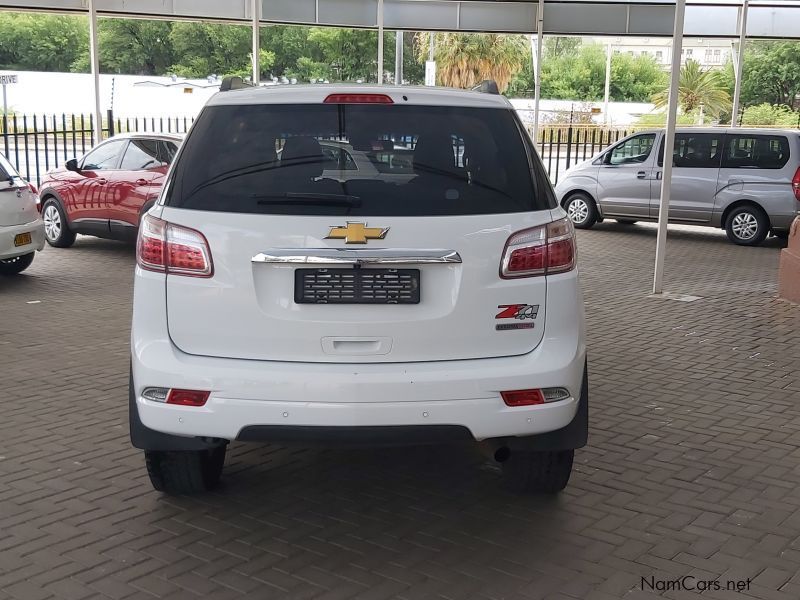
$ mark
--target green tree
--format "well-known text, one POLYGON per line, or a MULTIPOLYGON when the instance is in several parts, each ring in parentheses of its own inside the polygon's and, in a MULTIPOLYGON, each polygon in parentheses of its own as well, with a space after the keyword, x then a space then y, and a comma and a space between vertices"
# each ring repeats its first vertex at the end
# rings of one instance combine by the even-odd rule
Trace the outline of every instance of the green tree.
MULTIPOLYGON (((331 80, 344 81, 354 81, 359 80, 377 82, 377 32, 365 30, 334 28, 312 28, 309 32, 308 39, 311 44, 315 46, 320 55, 320 62, 330 65, 331 80)), ((387 54, 384 54, 384 67, 389 66, 385 59, 387 54)))
POLYGON ((548 36, 543 38, 543 55, 549 59, 578 54, 582 45, 582 40, 578 37, 548 36))
MULTIPOLYGON (((679 89, 679 104, 684 113, 691 113, 698 110, 702 107, 706 114, 716 117, 730 110, 732 100, 719 71, 703 70, 697 61, 687 60, 680 70, 679 89)), ((667 106, 669 97, 669 89, 665 89, 653 95, 653 102, 657 108, 663 108, 667 106)))
POLYGON ((99 19, 98 43, 100 64, 103 71, 132 74, 156 75, 165 73, 175 60, 171 37, 172 23, 166 21, 125 19, 99 19))
POLYGON ((752 106, 745 109, 742 116, 742 124, 748 126, 766 126, 789 127, 797 127, 800 123, 800 113, 793 111, 785 105, 772 105, 766 103, 758 105, 752 106))
MULTIPOLYGON (((491 79, 496 82, 501 92, 505 92, 514 78, 522 69, 528 54, 528 43, 523 35, 491 34, 437 33, 435 37, 434 57, 437 63, 437 83, 451 87, 470 88, 486 79, 491 79)), ((429 51, 429 35, 422 33, 417 36, 417 52, 419 61, 423 62, 427 59, 429 51)))
MULTIPOLYGON (((598 44, 568 46, 544 53, 542 64, 542 98, 586 101, 600 101, 604 96, 606 61, 606 48, 598 44)), ((666 84, 667 77, 652 57, 642 55, 634 57, 627 54, 616 53, 612 57, 612 72, 610 90, 611 101, 630 101, 639 102, 648 101, 652 95, 666 84)), ((527 60, 521 75, 514 81, 512 91, 530 96, 534 89, 531 61, 527 60)))
POLYGON ((772 104, 784 104, 791 107, 798 106, 798 95, 800 95, 800 42, 755 41, 748 43, 743 69, 742 102, 746 105, 765 103, 772 104))
POLYGON ((88 48, 88 21, 87 17, 46 15, 26 13, 0 13, 0 68, 8 69, 69 72, 72 66, 88 48))
MULTIPOLYGON (((169 35, 177 62, 171 66, 170 70, 181 76, 192 77, 205 77, 210 74, 250 76, 252 72, 251 60, 252 42, 252 30, 246 26, 207 23, 177 22, 173 24, 169 35)), ((267 49, 260 54, 262 75, 269 72, 275 55, 267 49)))

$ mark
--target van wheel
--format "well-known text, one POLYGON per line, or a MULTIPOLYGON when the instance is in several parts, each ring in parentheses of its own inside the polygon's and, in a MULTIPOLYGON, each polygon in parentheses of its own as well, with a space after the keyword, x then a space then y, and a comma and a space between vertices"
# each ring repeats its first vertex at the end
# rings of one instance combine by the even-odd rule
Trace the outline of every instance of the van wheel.
POLYGON ((0 276, 6 276, 17 275, 29 267, 34 260, 35 252, 31 252, 31 253, 8 259, 4 259, 0 260, 0 276))
POLYGON ((56 200, 51 197, 46 200, 42 209, 42 216, 45 227, 45 237, 48 244, 54 247, 64 248, 72 246, 74 244, 76 236, 69 228, 64 210, 56 200))
POLYGON ((725 224, 726 233, 730 241, 738 245, 755 246, 763 242, 766 238, 770 229, 769 219, 761 209, 753 205, 740 205, 733 209, 728 215, 725 224))
POLYGON ((172 495, 191 494, 210 490, 218 485, 224 462, 226 451, 226 444, 212 449, 196 451, 145 451, 145 456, 147 471, 154 489, 172 495))
POLYGON ((637 221, 636 220, 624 219, 616 219, 617 223, 618 223, 622 225, 633 225, 637 223, 637 221))
POLYGON ((587 229, 591 227, 597 222, 598 216, 597 210, 594 201, 585 194, 581 193, 574 193, 567 198, 564 203, 564 208, 576 228, 587 229))
POLYGON ((519 492, 533 492, 556 493, 564 489, 569 481, 574 457, 574 450, 564 450, 562 451, 512 451, 506 460, 501 463, 503 482, 509 489, 519 492))

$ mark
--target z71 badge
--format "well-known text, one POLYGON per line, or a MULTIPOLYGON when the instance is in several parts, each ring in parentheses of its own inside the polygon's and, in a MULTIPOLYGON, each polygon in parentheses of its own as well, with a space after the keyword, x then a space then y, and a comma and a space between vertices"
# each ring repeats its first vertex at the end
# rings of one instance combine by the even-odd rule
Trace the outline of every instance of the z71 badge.
POLYGON ((496 325, 496 330, 501 331, 507 330, 528 329, 532 329, 536 326, 534 322, 538 314, 539 309, 539 305, 519 304, 514 304, 510 305, 499 305, 498 308, 503 310, 496 315, 495 319, 514 319, 520 322, 515 323, 504 323, 496 325))

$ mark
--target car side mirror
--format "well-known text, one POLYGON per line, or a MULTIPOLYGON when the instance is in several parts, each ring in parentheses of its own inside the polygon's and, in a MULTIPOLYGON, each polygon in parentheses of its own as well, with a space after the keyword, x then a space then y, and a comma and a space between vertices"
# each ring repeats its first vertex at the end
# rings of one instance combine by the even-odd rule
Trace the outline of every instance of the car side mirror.
POLYGON ((611 159, 612 153, 608 152, 602 156, 602 164, 606 165, 610 165, 611 163, 611 159))
POLYGON ((78 162, 76 158, 73 158, 67 161, 66 161, 64 165, 67 170, 75 172, 79 172, 80 170, 78 166, 78 162))

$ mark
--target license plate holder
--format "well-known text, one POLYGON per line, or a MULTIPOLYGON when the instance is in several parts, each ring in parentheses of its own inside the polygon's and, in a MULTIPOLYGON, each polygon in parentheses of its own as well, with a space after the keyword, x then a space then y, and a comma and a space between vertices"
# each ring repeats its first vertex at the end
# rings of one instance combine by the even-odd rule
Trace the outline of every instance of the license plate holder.
POLYGON ((14 237, 14 246, 18 247, 31 244, 32 242, 32 234, 29 232, 26 232, 18 234, 14 237))
POLYGON ((296 304, 418 304, 420 300, 420 269, 337 268, 295 269, 295 282, 294 299, 296 304))

